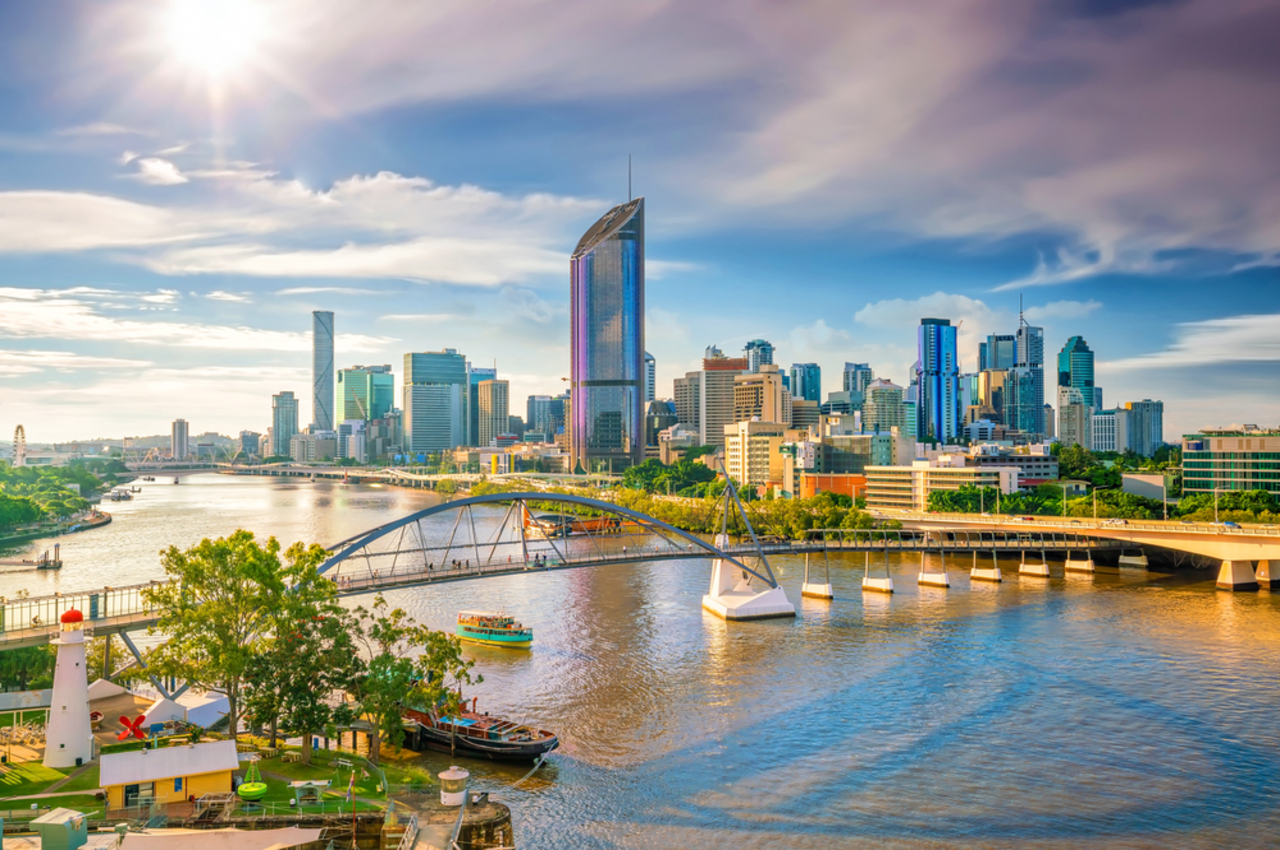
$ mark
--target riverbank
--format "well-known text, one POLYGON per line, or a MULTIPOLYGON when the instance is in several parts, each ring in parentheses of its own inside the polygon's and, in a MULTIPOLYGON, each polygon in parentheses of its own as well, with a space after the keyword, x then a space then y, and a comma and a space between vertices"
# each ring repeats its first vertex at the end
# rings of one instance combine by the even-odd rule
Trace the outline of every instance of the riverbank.
POLYGON ((99 528, 109 524, 113 521, 112 515, 104 511, 94 509, 75 519, 44 524, 32 529, 26 529, 19 533, 0 536, 0 547, 3 547, 45 538, 62 536, 67 534, 99 528))

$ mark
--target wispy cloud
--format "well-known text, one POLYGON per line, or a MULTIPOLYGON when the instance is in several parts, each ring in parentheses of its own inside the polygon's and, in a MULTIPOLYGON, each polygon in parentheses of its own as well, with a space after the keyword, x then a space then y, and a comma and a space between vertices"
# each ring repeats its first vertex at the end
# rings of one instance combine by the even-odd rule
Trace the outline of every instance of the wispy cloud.
POLYGON ((153 131, 142 130, 110 122, 100 121, 66 128, 57 131, 57 135, 64 136, 102 136, 131 135, 152 136, 156 135, 153 131))
POLYGON ((308 286, 301 287, 291 287, 275 291, 278 296, 295 296, 315 294, 334 294, 355 296, 374 295, 383 295, 388 293, 384 290, 358 287, 308 286))
POLYGON ((1177 329, 1175 342, 1162 351, 1117 360, 1100 362, 1097 367, 1099 372, 1106 373, 1156 368, 1201 366, 1224 363, 1267 362, 1280 361, 1280 335, 1275 331, 1280 325, 1280 314, 1245 315, 1180 324, 1177 329))
POLYGON ((250 303, 252 300, 248 295, 240 293, 233 293, 220 290, 213 290, 204 296, 211 300, 241 303, 250 303))
POLYGON ((37 350, 14 350, 2 349, 0 353, 0 375, 16 375, 33 374, 52 369, 62 371, 119 369, 138 369, 150 367, 152 362, 144 360, 86 355, 63 351, 37 350))
POLYGON ((144 183, 152 185, 177 185, 189 182, 188 178, 170 161, 154 157, 149 157, 136 160, 138 171, 132 176, 144 183))

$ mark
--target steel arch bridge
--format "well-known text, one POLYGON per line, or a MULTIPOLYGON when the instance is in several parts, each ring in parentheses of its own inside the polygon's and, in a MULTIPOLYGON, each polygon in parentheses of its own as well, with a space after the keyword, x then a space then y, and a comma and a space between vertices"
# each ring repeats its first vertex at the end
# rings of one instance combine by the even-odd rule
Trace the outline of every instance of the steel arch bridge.
POLYGON ((607 502, 574 495, 533 492, 486 494, 440 504, 385 524, 330 547, 334 553, 318 570, 338 583, 340 593, 358 592, 363 588, 387 588, 541 570, 562 569, 641 560, 664 560, 680 558, 719 559, 743 571, 743 578, 775 589, 779 585, 757 540, 749 547, 722 547, 642 513, 607 502), (475 507, 506 507, 500 518, 489 512, 477 514, 475 507), (452 513, 454 522, 445 525, 435 521, 452 513))

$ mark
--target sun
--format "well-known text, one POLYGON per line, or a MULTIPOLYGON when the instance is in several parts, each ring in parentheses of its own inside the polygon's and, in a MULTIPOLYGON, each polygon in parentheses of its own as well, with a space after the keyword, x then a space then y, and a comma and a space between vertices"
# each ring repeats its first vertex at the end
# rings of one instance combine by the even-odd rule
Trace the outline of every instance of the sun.
POLYGON ((253 0, 171 0, 165 27, 169 45, 178 60, 212 77, 221 78, 236 71, 249 61, 266 33, 265 15, 261 5, 253 0))

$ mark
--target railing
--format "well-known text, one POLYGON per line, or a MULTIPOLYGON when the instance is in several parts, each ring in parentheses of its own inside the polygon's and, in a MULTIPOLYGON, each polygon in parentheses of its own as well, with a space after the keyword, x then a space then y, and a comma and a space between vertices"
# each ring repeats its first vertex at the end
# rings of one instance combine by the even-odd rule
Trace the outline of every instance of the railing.
POLYGON ((0 597, 0 632, 13 633, 25 630, 44 632, 58 627, 61 615, 71 608, 79 609, 84 616, 86 626, 109 623, 113 625, 121 618, 141 614, 149 614, 153 609, 143 599, 142 592, 161 582, 154 582, 117 588, 107 587, 97 590, 68 593, 59 593, 49 596, 10 600, 0 597))
POLYGON ((397 845, 396 850, 409 850, 416 845, 419 828, 417 814, 413 814, 410 818, 406 825, 406 830, 402 836, 400 841, 397 845))
POLYGON ((943 513, 902 512, 876 512, 880 517, 901 520, 937 522, 947 520, 968 523, 1003 524, 1016 523, 1024 526, 1067 528, 1077 532, 1086 529, 1105 531, 1144 531, 1192 533, 1218 536, 1229 535, 1280 537, 1280 526, 1264 524, 1238 524, 1234 527, 1221 524, 1175 520, 1142 520, 1111 518, 1040 516, 1024 519, 1022 515, 1001 514, 943 513))

